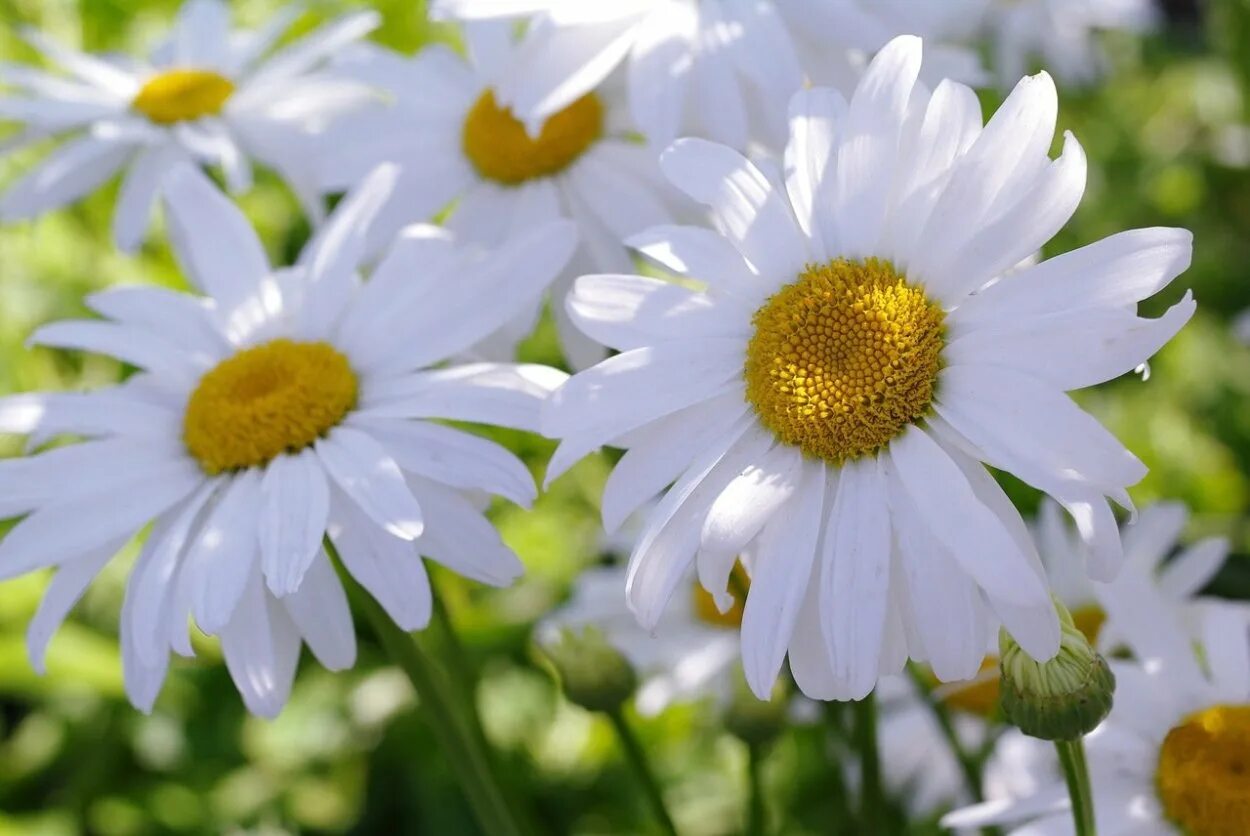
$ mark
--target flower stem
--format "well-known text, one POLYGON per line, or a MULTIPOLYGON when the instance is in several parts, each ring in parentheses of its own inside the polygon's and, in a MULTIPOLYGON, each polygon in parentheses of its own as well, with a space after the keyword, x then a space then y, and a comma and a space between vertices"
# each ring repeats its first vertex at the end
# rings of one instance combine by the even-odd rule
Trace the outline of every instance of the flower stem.
POLYGON ((748 762, 749 802, 746 833, 750 836, 764 836, 766 829, 766 821, 761 773, 763 755, 760 744, 748 744, 748 762))
POLYGON ((875 693, 855 703, 855 738, 860 760, 861 782, 860 825, 864 833, 878 833, 879 816, 883 809, 883 804, 877 734, 875 693))
POLYGON ((661 831, 670 836, 677 836, 677 832, 665 805, 660 787, 647 761, 644 750, 625 717, 620 707, 605 712, 611 722, 631 768, 644 791, 661 831))
POLYGON ((1093 797, 1082 738, 1068 741, 1060 740, 1055 742, 1070 796, 1076 836, 1096 836, 1096 824, 1093 797))
POLYGON ((907 671, 918 693, 927 706, 938 724, 947 743, 958 762, 968 790, 975 801, 979 802, 983 800, 983 794, 980 771, 973 757, 965 750, 956 733, 950 712, 940 700, 935 698, 920 672, 914 664, 908 664, 907 671))
MULTIPOLYGON (((412 683, 432 730, 484 832, 504 836, 521 836, 524 832, 508 802, 481 742, 471 730, 447 684, 446 675, 417 639, 400 629, 378 603, 346 573, 341 572, 355 609, 364 615, 377 639, 393 662, 402 669, 412 683)), ((337 564, 342 565, 331 543, 325 546, 337 564)))

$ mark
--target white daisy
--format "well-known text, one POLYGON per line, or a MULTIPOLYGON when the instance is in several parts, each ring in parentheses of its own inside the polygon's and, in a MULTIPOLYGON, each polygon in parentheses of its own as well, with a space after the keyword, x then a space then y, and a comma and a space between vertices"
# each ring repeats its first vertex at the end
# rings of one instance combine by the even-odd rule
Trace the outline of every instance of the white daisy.
MULTIPOLYGON (((671 218, 663 194, 667 189, 652 152, 627 135, 623 102, 610 86, 590 92, 545 122, 534 137, 499 103, 490 82, 492 65, 505 59, 514 46, 506 27, 483 23, 466 28, 470 57, 466 60, 443 46, 428 47, 411 60, 377 47, 363 46, 341 61, 338 70, 390 92, 395 105, 387 111, 357 118, 324 136, 327 147, 320 176, 322 189, 333 191, 348 188, 380 161, 399 163, 402 171, 397 199, 375 224, 371 238, 384 243, 404 224, 428 220, 455 202, 445 225, 462 240, 493 247, 518 230, 564 217, 574 220, 581 247, 551 294, 562 301, 575 276, 585 273, 630 271, 633 263, 623 239, 671 218)), ((574 366, 587 367, 605 356, 603 349, 571 326, 561 304, 555 304, 556 319, 567 357, 574 366)), ((487 346, 489 354, 510 356, 516 342, 531 332, 541 298, 540 291, 514 323, 487 346)))
POLYGON ((1059 629, 1042 568, 1023 522, 982 462, 1013 473, 1059 500, 1076 517, 1095 577, 1111 577, 1122 562, 1119 534, 1107 497, 1128 506, 1127 487, 1143 477, 1146 468, 1064 393, 1128 372, 1163 345, 1193 314, 1189 296, 1157 320, 1138 319, 1133 308, 1180 273, 1190 261, 1191 234, 1179 229, 1132 231, 999 278, 1049 239, 1076 209, 1085 183, 1085 155, 1070 134, 1058 160, 1048 159, 1058 104, 1047 75, 1024 79, 983 130, 976 95, 966 86, 944 81, 931 96, 915 84, 922 58, 920 40, 905 36, 890 43, 872 62, 849 105, 833 90, 808 90, 794 97, 784 186, 729 148, 700 140, 679 140, 661 162, 676 186, 710 207, 719 229, 659 228, 632 240, 639 251, 703 287, 627 275, 583 277, 569 298, 570 314, 586 333, 623 353, 569 379, 544 407, 543 431, 562 440, 548 471, 549 479, 604 443, 629 449, 604 488, 604 522, 609 529, 670 482, 632 554, 628 584, 629 603, 645 627, 652 627, 693 562, 705 587, 723 602, 732 560, 751 545, 755 563, 741 631, 745 672, 756 694, 767 695, 786 654, 801 690, 816 698, 859 697, 910 658, 927 661, 942 681, 974 676, 998 620, 1037 658, 1049 658, 1058 649, 1059 629))
MULTIPOLYGON (((1250 819, 1250 625, 1250 616, 1244 606, 1222 605, 1204 613, 1201 668, 1188 643, 1181 642, 1149 654, 1139 663, 1113 663, 1117 681, 1114 707, 1105 722, 1085 739, 1098 832, 1107 836, 1239 836, 1250 819)), ((1034 793, 1013 799, 991 801, 949 814, 942 822, 947 827, 1007 826, 1010 834, 1070 834, 1074 830, 1065 786, 1057 775, 1034 793)))
POLYGON ((2 402, 0 425, 7 431, 34 430, 33 444, 68 433, 89 440, 0 464, 4 516, 24 516, 0 544, 2 577, 60 566, 29 631, 29 654, 40 668, 49 638, 102 565, 150 521, 154 527, 129 578, 121 624, 127 690, 135 706, 150 709, 167 671, 169 650, 188 654, 187 616, 206 633, 219 635, 228 666, 249 709, 264 716, 278 713, 289 691, 302 640, 332 670, 352 665, 355 649, 351 617, 340 585, 321 545, 328 534, 348 570, 405 630, 424 626, 432 605, 423 555, 483 583, 506 586, 522 572, 519 562, 463 491, 494 493, 525 505, 536 496, 530 473, 510 453, 492 442, 429 420, 448 419, 536 429, 539 401, 566 375, 545 367, 486 364, 434 367, 515 314, 513 296, 506 288, 543 286, 570 255, 561 223, 516 237, 486 259, 464 254, 436 227, 407 229, 366 282, 358 280, 364 227, 394 187, 395 171, 382 168, 338 207, 293 269, 272 270, 246 218, 199 171, 185 166, 169 175, 165 196, 176 254, 203 297, 139 286, 108 291, 87 300, 106 319, 45 325, 32 342, 111 355, 141 370, 120 386, 86 394, 23 395, 2 402))
POLYGON ((911 0, 827 0, 823 2, 808 0, 776 0, 776 5, 794 37, 805 74, 817 86, 833 86, 850 95, 873 54, 896 36, 911 34, 924 38, 926 51, 920 78, 932 86, 947 78, 977 87, 985 85, 989 78, 977 52, 966 45, 979 28, 988 0, 950 0, 938 3, 916 3, 911 0))
POLYGON ((785 102, 801 85, 803 79, 791 37, 772 3, 749 0, 614 0, 608 3, 579 0, 434 0, 432 15, 467 20, 527 17, 530 25, 520 48, 511 60, 499 65, 495 78, 502 102, 512 108, 522 120, 535 126, 599 86, 616 68, 624 64, 634 125, 652 142, 662 147, 681 135, 704 136, 743 150, 752 139, 779 148, 785 137, 785 102))
POLYGON ((562 629, 592 625, 601 630, 609 643, 624 655, 639 674, 641 684, 636 697, 636 707, 643 716, 655 716, 673 703, 712 699, 723 706, 729 703, 738 666, 738 634, 741 606, 722 614, 691 575, 686 585, 688 591, 669 608, 653 632, 642 628, 627 606, 622 592, 627 574, 624 566, 601 566, 583 571, 575 582, 573 595, 565 605, 550 614, 536 627, 536 637, 543 645, 557 641, 562 629))
POLYGON ((65 140, 0 198, 0 220, 26 220, 77 200, 125 170, 112 227, 118 247, 134 249, 145 235, 163 176, 175 166, 188 160, 221 168, 232 193, 250 187, 253 160, 279 173, 318 220, 322 210, 312 187, 311 159, 295 150, 295 139, 375 100, 375 93, 357 83, 324 72, 325 59, 370 32, 381 20, 375 12, 359 12, 340 18, 291 45, 272 52, 273 45, 295 19, 293 11, 282 13, 257 32, 231 31, 228 6, 219 0, 186 0, 167 40, 143 62, 91 55, 54 43, 33 29, 22 32, 24 39, 67 74, 54 74, 14 64, 0 68, 0 83, 17 89, 17 94, 0 98, 0 119, 18 122, 24 130, 7 146, 9 150, 53 136, 65 140))
POLYGON ((1114 30, 1143 32, 1157 23, 1158 11, 1153 0, 991 0, 986 17, 988 31, 993 41, 993 59, 1000 83, 1007 87, 1037 62, 1065 83, 1080 84, 1090 82, 1103 72, 1105 59, 1097 41, 1100 32, 1114 30))

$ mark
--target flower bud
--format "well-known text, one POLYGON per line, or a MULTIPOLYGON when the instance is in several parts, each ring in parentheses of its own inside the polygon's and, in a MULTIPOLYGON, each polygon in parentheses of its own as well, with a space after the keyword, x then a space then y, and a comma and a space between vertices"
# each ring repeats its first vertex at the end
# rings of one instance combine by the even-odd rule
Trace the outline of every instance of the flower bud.
POLYGON ((1061 642, 1057 656, 1046 662, 1037 662, 1024 651, 1004 629, 1000 631, 1001 703, 1004 716, 1025 734, 1045 740, 1075 740, 1094 729, 1108 714, 1112 707, 1115 679, 1104 658, 1095 651, 1063 605, 1055 601, 1061 627, 1061 642))
POLYGON ((543 649, 555 668, 566 696, 571 702, 589 710, 605 712, 618 710, 637 688, 637 675, 627 659, 608 642, 600 630, 592 626, 585 626, 580 633, 565 627, 551 640, 543 643, 543 649))

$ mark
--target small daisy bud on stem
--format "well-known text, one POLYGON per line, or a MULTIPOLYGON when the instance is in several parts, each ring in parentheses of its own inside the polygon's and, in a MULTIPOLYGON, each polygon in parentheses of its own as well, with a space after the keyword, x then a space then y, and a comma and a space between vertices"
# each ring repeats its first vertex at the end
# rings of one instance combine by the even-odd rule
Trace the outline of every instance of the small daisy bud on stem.
POLYGON ((1103 657, 1096 652, 1082 632, 1076 627, 1068 610, 1056 600, 1061 627, 1061 641, 1058 655, 1046 662, 1037 662, 1026 653, 1004 629, 999 636, 1001 677, 1000 686, 1002 710, 1007 719, 1027 735, 1050 741, 1076 740, 1096 727, 1111 710, 1115 685, 1114 676, 1103 657))
POLYGON ((588 625, 579 633, 569 628, 562 629, 553 641, 544 643, 543 649, 555 668, 566 696, 570 701, 591 711, 608 712, 618 711, 637 688, 637 677, 633 668, 621 653, 607 641, 601 631, 588 625))

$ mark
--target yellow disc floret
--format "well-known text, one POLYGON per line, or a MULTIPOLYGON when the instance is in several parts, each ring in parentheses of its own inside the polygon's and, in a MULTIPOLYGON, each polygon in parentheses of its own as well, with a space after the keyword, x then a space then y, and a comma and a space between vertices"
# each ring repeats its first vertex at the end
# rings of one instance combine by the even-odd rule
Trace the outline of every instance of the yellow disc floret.
POLYGON ((305 449, 339 423, 357 402, 358 381, 345 356, 325 342, 301 342, 279 339, 242 351, 225 360, 204 375, 190 397, 184 418, 184 442, 206 472, 212 474, 264 465, 278 455, 305 449))
POLYGON ((806 269, 796 280, 773 295, 753 316, 754 334, 748 345, 745 372, 747 396, 761 420, 781 441, 799 447, 805 454, 837 464, 875 452, 927 412, 934 394, 944 340, 944 312, 884 260, 851 261, 840 259, 806 269))
POLYGON ((188 69, 173 69, 161 73, 148 80, 141 89, 132 103, 133 108, 158 124, 167 125, 218 114, 234 91, 234 84, 222 75, 208 70, 188 69))
POLYGON ((498 104, 492 91, 487 89, 471 108, 464 122, 462 141, 464 152, 479 174, 484 178, 512 186, 534 179, 555 175, 566 169, 603 135, 604 109, 600 99, 591 92, 546 120, 538 136, 534 137, 528 133, 524 124, 515 118, 510 110, 498 104))
POLYGON ((1212 707, 1191 716, 1168 733, 1160 750, 1156 779, 1158 794, 1166 814, 1183 832, 1192 836, 1244 836, 1250 826, 1250 705, 1212 707))

